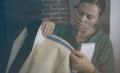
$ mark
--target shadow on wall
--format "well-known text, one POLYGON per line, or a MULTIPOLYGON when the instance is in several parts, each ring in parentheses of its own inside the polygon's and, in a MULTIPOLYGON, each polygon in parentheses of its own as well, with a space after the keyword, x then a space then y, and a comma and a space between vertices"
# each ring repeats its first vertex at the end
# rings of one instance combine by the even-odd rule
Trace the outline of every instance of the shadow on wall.
POLYGON ((13 41, 17 36, 20 32, 25 26, 26 25, 36 19, 49 19, 53 21, 58 23, 62 23, 67 24, 68 22, 68 0, 5 0, 5 19, 7 26, 7 34, 9 41, 8 41, 9 43, 13 42, 13 41))
POLYGON ((4 0, 0 0, 0 73, 4 73, 6 64, 7 62, 7 56, 8 58, 7 52, 8 50, 6 48, 7 44, 6 33, 6 26, 4 22, 4 11, 5 9, 4 4, 4 0))

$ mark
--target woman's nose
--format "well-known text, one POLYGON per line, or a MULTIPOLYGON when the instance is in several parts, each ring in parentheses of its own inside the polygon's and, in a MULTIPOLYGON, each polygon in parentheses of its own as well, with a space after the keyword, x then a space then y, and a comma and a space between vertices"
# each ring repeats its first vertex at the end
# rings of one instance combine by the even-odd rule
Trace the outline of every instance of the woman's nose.
POLYGON ((80 18, 81 23, 82 22, 85 22, 86 20, 86 16, 84 15, 83 14, 80 18))

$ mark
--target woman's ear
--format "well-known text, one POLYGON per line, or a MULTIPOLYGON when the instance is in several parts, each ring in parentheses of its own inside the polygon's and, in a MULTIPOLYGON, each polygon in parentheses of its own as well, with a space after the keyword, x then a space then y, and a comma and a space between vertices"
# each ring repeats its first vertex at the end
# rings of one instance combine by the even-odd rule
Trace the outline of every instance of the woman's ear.
POLYGON ((100 20, 101 22, 102 16, 99 16, 96 22, 96 24, 99 23, 100 20))

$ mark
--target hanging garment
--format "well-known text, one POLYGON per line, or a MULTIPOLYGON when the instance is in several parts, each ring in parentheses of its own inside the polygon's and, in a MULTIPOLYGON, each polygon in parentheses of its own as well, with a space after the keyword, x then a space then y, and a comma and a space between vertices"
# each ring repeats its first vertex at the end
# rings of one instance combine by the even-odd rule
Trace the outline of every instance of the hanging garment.
POLYGON ((68 49, 70 47, 72 47, 69 44, 67 44, 67 42, 64 41, 64 40, 54 35, 50 36, 48 38, 43 39, 42 41, 35 44, 29 56, 22 67, 22 69, 20 70, 20 73, 70 73, 70 65, 69 65, 70 61, 69 60, 70 53, 71 53, 70 50, 68 49), (63 42, 63 44, 60 44, 60 42, 63 42), (70 46, 67 48, 67 46, 70 46), (65 45, 67 45, 66 47, 65 45), (64 44, 66 44, 64 45, 64 44))
MULTIPOLYGON (((28 49, 30 48, 25 47, 27 48, 22 48, 24 45, 23 43, 27 42, 26 41, 26 39, 28 40, 27 43, 32 42, 32 41, 29 41, 30 39, 27 39, 31 34, 32 33, 28 33, 29 28, 25 28, 15 41, 12 49, 9 61, 7 67, 6 73, 70 73, 70 67, 69 62, 70 64, 69 58, 71 51, 69 51, 73 49, 72 46, 71 46, 64 40, 59 37, 55 36, 56 35, 49 36, 46 38, 44 38, 41 34, 40 28, 36 29, 37 31, 37 33, 34 38, 33 43, 32 49, 30 51, 29 49, 29 53, 27 53, 27 56, 25 55, 25 58, 22 59, 22 57, 24 57, 24 55, 23 55, 22 54, 23 51, 21 51, 21 48, 24 50, 27 51, 27 50, 24 49, 28 49), (19 64, 22 60, 22 64, 21 62, 20 65, 19 64), (21 55, 18 54, 21 53, 21 55), (21 58, 17 58, 18 57, 19 57, 21 58), (19 61, 19 62, 15 62, 18 61, 19 61)), ((23 54, 25 54, 25 52, 23 53, 23 54)))

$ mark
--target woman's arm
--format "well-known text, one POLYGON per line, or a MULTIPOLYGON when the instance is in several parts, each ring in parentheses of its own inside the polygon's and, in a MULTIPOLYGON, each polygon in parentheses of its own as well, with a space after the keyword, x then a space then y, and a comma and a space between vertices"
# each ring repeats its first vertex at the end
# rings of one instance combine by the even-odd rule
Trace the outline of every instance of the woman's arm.
POLYGON ((71 30, 72 26, 73 25, 60 24, 55 24, 54 22, 46 20, 47 21, 43 21, 41 25, 42 25, 41 28, 43 35, 46 37, 52 34, 56 35, 62 38, 66 37, 66 34, 69 34, 71 30))
POLYGON ((99 56, 97 60, 96 61, 96 65, 95 66, 96 68, 94 73, 115 73, 114 62, 114 53, 111 41, 109 40, 111 39, 107 39, 105 43, 104 41, 104 45, 100 48, 102 48, 100 52, 99 51, 99 56))

